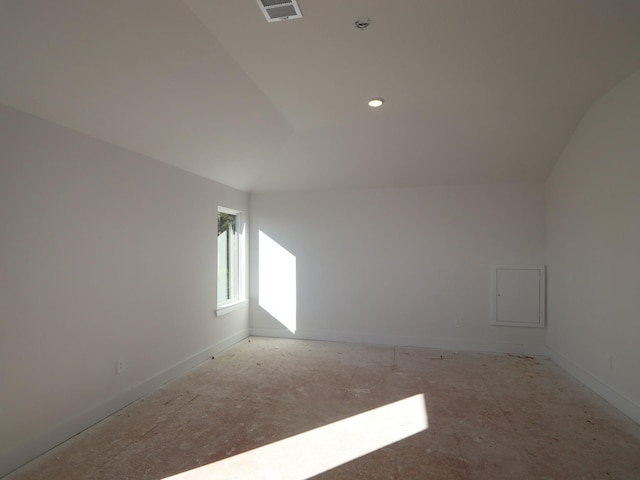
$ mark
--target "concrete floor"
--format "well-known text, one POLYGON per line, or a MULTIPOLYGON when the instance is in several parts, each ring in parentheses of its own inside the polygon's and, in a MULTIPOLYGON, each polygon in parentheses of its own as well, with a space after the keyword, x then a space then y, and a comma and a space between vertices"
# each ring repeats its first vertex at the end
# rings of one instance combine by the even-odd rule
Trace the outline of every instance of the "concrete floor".
MULTIPOLYGON (((640 427, 548 360, 540 358, 359 345, 252 337, 144 398, 127 407, 8 476, 6 480, 141 479, 161 479, 244 452, 421 393, 425 396, 428 429, 313 477, 325 479, 640 479, 640 427)), ((295 478, 287 466, 335 456, 346 448, 369 440, 367 432, 355 431, 296 453, 295 458, 281 455, 264 462, 262 474, 249 478, 295 478)), ((214 474, 201 478, 229 478, 214 474)))

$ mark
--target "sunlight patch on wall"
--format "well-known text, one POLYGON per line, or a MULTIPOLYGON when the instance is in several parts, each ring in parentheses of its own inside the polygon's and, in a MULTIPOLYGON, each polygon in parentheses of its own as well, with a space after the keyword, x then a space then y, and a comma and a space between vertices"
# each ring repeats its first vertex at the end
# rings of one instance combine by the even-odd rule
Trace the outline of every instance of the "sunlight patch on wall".
POLYGON ((259 230, 258 261, 258 301, 260 306, 292 332, 296 332, 296 257, 283 247, 263 232, 259 230))
POLYGON ((167 478, 173 480, 247 479, 252 478, 286 480, 301 480, 310 478, 427 429, 428 425, 428 417, 423 393, 407 398, 288 438, 232 457, 167 478))

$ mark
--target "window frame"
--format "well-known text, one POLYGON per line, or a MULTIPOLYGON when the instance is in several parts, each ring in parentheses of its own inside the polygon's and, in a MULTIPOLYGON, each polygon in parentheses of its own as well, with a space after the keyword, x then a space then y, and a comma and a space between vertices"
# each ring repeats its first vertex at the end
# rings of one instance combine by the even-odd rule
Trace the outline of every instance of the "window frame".
MULTIPOLYGON (((248 303, 247 296, 246 268, 247 264, 246 256, 247 252, 246 241, 246 216, 242 211, 225 207, 218 206, 216 217, 216 233, 220 213, 229 214, 236 216, 236 234, 235 244, 237 252, 237 259, 233 267, 235 270, 235 289, 236 295, 230 299, 225 299, 221 302, 218 296, 218 274, 216 273, 216 316, 220 316, 231 312, 240 309, 248 303)), ((216 271, 218 263, 218 235, 216 235, 216 271)))

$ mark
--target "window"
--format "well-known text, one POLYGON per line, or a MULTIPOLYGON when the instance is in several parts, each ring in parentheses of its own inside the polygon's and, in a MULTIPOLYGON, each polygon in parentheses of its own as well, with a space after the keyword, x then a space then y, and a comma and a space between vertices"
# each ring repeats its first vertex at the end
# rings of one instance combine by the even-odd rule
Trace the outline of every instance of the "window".
POLYGON ((217 314, 225 313, 221 309, 233 306, 245 300, 244 281, 245 262, 244 257, 245 253, 244 244, 244 222, 241 212, 219 207, 217 219, 218 226, 217 249, 217 303, 218 307, 217 314))

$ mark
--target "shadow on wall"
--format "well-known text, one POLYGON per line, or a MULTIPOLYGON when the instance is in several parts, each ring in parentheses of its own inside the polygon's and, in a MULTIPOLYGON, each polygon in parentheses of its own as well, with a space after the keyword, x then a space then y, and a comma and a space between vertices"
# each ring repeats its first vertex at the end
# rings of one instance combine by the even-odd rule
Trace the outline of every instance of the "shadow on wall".
POLYGON ((258 302, 261 307, 294 334, 296 331, 296 257, 266 234, 260 230, 258 238, 258 302))

